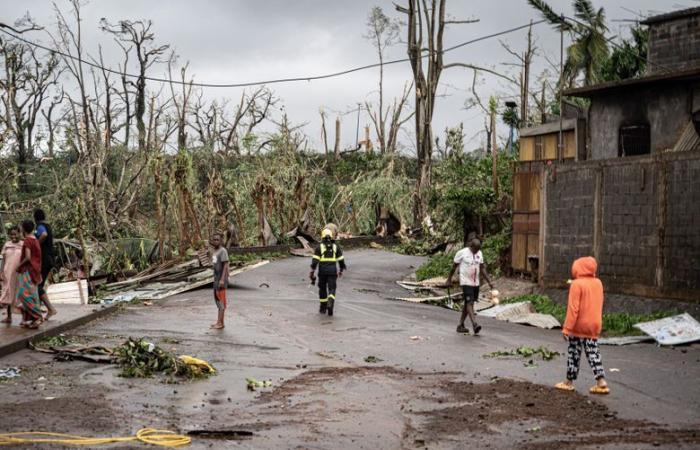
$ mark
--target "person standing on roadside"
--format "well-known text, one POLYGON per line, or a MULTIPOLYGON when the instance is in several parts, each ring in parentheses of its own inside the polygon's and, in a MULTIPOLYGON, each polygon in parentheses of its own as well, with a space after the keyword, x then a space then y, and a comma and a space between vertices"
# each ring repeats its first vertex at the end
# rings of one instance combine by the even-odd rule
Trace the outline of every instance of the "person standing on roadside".
POLYGON ((46 221, 46 213, 41 209, 34 210, 34 220, 36 224, 35 236, 39 243, 41 248, 41 281, 38 286, 38 291, 41 302, 47 307, 47 313, 44 320, 49 320, 49 318, 57 314, 57 311, 50 302, 46 293, 45 287, 50 274, 54 267, 53 235, 51 226, 46 221))
POLYGON ((12 324, 12 312, 16 304, 17 291, 19 274, 17 272, 22 256, 22 249, 23 243, 21 239, 20 231, 17 226, 11 226, 8 231, 9 240, 4 245, 2 249, 2 271, 0 271, 0 280, 2 283, 2 291, 0 295, 0 306, 7 306, 7 316, 0 323, 12 324))
POLYGON ((22 256, 17 271, 19 275, 17 294, 17 301, 22 310, 23 320, 20 326, 34 329, 39 327, 44 320, 41 314, 41 302, 39 297, 37 288, 41 281, 41 250, 40 245, 34 234, 35 225, 33 221, 29 220, 22 221, 21 227, 24 237, 22 249, 22 256))
POLYGON ((489 278, 485 268, 483 255, 480 250, 481 242, 475 238, 470 241, 468 246, 457 252, 453 260, 453 265, 447 279, 448 285, 452 284, 452 278, 457 269, 459 269, 459 279, 463 294, 464 305, 461 315, 459 324, 456 331, 464 334, 470 331, 464 326, 467 315, 468 315, 472 324, 475 336, 479 333, 482 327, 476 323, 476 314, 474 308, 474 303, 478 300, 480 285, 480 274, 493 290, 493 285, 489 278))
POLYGON ((595 258, 589 256, 576 259, 572 266, 572 274, 573 280, 570 287, 568 299, 566 318, 562 328, 563 337, 568 343, 568 348, 566 380, 555 385, 558 390, 571 391, 575 390, 574 383, 578 376, 581 357, 584 352, 593 372, 596 383, 589 391, 593 394, 608 394, 610 390, 607 383, 598 344, 598 338, 602 330, 602 318, 604 298, 604 291, 602 281, 596 276, 597 268, 597 262, 595 258))
POLYGON ((214 249, 212 256, 212 262, 214 273, 214 299, 218 310, 217 321, 209 327, 213 329, 222 329, 225 327, 224 318, 227 306, 226 289, 228 288, 229 272, 229 256, 227 250, 222 244, 222 234, 216 233, 211 238, 210 242, 214 249))

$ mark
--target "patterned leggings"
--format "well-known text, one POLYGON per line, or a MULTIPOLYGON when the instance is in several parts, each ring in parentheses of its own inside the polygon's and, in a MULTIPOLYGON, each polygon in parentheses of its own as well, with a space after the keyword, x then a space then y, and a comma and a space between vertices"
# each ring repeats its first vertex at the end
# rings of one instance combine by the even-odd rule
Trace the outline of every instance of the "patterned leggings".
POLYGON ((569 344, 568 348, 567 367, 567 379, 572 381, 577 379, 580 363, 582 347, 585 352, 588 362, 592 369, 596 380, 605 377, 605 374, 599 350, 598 344, 596 339, 584 338, 569 336, 568 340, 569 344))

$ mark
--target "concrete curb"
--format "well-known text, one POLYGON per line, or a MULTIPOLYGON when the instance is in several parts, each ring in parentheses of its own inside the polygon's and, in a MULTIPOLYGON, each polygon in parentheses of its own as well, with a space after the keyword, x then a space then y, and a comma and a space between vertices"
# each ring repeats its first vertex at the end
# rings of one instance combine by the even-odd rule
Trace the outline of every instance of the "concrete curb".
POLYGON ((52 328, 44 330, 40 330, 30 336, 26 336, 7 343, 0 344, 0 358, 11 354, 26 348, 28 348, 30 341, 56 336, 67 331, 78 327, 92 321, 109 315, 119 310, 120 304, 115 304, 102 307, 99 305, 94 305, 98 310, 62 323, 52 328))

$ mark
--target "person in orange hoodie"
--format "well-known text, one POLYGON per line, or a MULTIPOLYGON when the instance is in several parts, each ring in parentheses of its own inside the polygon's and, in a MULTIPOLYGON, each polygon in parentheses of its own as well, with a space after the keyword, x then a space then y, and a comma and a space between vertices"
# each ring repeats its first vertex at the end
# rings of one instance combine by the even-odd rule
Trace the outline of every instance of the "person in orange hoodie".
POLYGON ((563 336, 568 342, 567 372, 566 376, 567 380, 554 385, 558 389, 568 391, 574 391, 574 383, 578 375, 582 350, 585 352, 588 362, 592 369, 597 383, 589 391, 594 394, 608 394, 610 390, 605 379, 605 373, 602 362, 597 341, 602 329, 602 316, 604 297, 602 281, 596 277, 597 265, 595 258, 589 256, 577 259, 572 266, 572 272, 573 280, 569 292, 566 318, 563 327, 563 336))

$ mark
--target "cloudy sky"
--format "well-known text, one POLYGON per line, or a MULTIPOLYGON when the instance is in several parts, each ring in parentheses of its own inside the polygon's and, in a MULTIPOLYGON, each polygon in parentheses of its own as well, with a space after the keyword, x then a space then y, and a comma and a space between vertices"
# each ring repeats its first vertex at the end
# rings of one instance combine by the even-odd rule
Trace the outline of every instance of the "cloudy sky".
MULTIPOLYGON (((188 61, 196 82, 237 83, 288 77, 320 75, 376 62, 376 54, 371 44, 364 38, 368 11, 374 6, 381 6, 389 16, 399 17, 389 0, 198 0, 91 0, 83 7, 84 39, 90 52, 103 45, 107 65, 116 66, 121 51, 98 29, 101 17, 114 22, 123 19, 149 19, 153 21, 156 42, 172 44, 183 61, 188 61)), ((303 124, 312 145, 320 145, 319 109, 323 108, 331 117, 357 108, 357 102, 376 101, 378 69, 371 69, 328 80, 272 85, 292 121, 303 124)), ((447 13, 457 19, 479 18, 479 23, 451 26, 445 34, 445 47, 528 23, 541 17, 523 0, 497 0, 489 1, 447 0, 447 13)), ((483 144, 483 113, 477 108, 467 109, 464 104, 471 96, 472 72, 455 67, 443 73, 434 122, 435 133, 439 134, 447 127, 464 123, 468 151, 483 144)), ((465 62, 492 68, 504 73, 516 74, 518 70, 506 64, 516 62, 502 47, 499 39, 519 51, 524 49, 526 30, 464 47, 445 55, 446 62, 465 62)), ((610 34, 626 36, 630 21, 648 15, 700 5, 697 0, 593 0, 596 6, 605 8, 610 26, 610 34)), ((51 27, 55 22, 52 2, 45 0, 1 0, 0 21, 10 23, 27 12, 39 23, 51 27)), ((550 66, 545 56, 556 63, 559 52, 559 35, 549 25, 543 24, 534 28, 538 50, 533 77, 550 66)), ((388 97, 398 95, 405 83, 412 78, 408 63, 386 67, 385 84, 388 97)), ((494 76, 479 76, 478 93, 485 98, 494 94, 503 100, 515 93, 511 86, 494 76)), ((342 116, 342 141, 345 146, 355 145, 357 115, 350 113, 342 116)), ((210 98, 238 98, 241 89, 207 89, 205 95, 210 98)), ((571 10, 571 0, 549 0, 554 9, 569 14, 571 10)), ((399 44, 388 50, 387 59, 405 58, 405 46, 399 44)), ((402 139, 410 153, 410 128, 402 139)), ((57 6, 67 11, 69 6, 67 0, 56 0, 57 6)), ((362 112, 360 119, 361 127, 369 123, 369 118, 362 112)), ((154 68, 152 75, 162 75, 165 68, 154 68)), ((507 129, 501 125, 499 136, 506 137, 507 129)))

